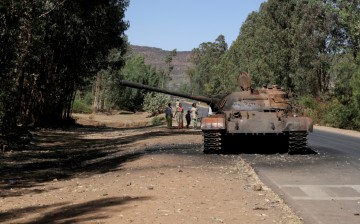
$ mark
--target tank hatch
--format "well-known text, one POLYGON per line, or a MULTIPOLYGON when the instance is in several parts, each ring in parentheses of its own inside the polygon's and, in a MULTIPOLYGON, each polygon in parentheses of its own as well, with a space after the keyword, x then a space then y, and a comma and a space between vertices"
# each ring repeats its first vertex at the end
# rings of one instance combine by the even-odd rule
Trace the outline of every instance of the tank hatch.
POLYGON ((250 90, 251 85, 251 81, 250 77, 247 72, 242 72, 239 76, 237 81, 239 86, 241 87, 241 90, 245 91, 250 90))

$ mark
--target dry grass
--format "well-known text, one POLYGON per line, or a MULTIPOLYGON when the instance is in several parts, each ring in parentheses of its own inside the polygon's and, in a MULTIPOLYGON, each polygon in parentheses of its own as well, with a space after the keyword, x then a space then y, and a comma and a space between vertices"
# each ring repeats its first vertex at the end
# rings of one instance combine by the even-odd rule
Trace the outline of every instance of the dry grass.
POLYGON ((139 112, 137 113, 120 113, 112 115, 108 115, 103 113, 89 114, 72 114, 73 118, 75 119, 77 123, 83 125, 104 126, 116 128, 124 128, 151 126, 151 122, 152 118, 149 113, 145 112, 139 112))

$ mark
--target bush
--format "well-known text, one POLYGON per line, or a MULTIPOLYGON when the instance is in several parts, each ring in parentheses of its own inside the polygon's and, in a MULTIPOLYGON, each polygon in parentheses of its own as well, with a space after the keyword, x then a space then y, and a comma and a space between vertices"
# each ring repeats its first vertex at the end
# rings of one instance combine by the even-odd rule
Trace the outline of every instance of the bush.
POLYGON ((92 113, 92 110, 91 105, 86 104, 85 102, 80 100, 81 99, 75 99, 73 104, 72 111, 74 113, 92 113))
POLYGON ((317 100, 313 97, 309 96, 304 96, 299 99, 300 102, 299 102, 302 107, 310 109, 316 109, 316 108, 318 104, 317 100))
POLYGON ((158 93, 147 93, 145 96, 143 105, 143 109, 148 112, 151 113, 151 116, 155 116, 163 112, 163 111, 170 99, 170 96, 164 94, 158 93))
POLYGON ((297 99, 292 99, 293 112, 299 114, 310 117, 315 120, 316 120, 316 108, 318 104, 318 103, 315 98, 314 98, 310 96, 304 96, 297 99))
POLYGON ((160 125, 161 123, 164 119, 165 118, 161 117, 156 116, 152 118, 152 125, 157 126, 155 125, 160 125))
POLYGON ((312 118, 315 123, 322 125, 334 127, 339 128, 359 130, 360 126, 360 117, 358 112, 355 107, 350 104, 346 105, 341 104, 341 103, 337 98, 333 97, 321 98, 317 98, 306 96, 299 99, 297 104, 295 104, 296 112, 312 118))
POLYGON ((72 112, 75 113, 92 113, 92 107, 93 97, 91 91, 77 91, 76 94, 73 104, 72 108, 72 112))
POLYGON ((328 112, 324 115, 323 120, 324 124, 326 125, 330 125, 333 127, 348 129, 359 130, 360 126, 359 118, 360 118, 358 111, 353 107, 350 105, 345 105, 341 104, 338 100, 334 99, 330 104, 328 112))
POLYGON ((300 98, 299 97, 297 108, 296 106, 297 113, 307 116, 313 119, 314 122, 320 124, 324 124, 324 117, 328 114, 331 109, 331 100, 319 98, 318 100, 317 98, 310 96, 304 96, 300 98))

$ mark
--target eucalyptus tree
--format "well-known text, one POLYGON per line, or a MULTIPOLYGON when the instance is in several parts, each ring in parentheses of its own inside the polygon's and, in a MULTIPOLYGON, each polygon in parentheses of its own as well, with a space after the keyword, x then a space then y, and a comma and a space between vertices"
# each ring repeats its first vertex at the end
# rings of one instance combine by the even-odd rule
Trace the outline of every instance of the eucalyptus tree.
POLYGON ((174 58, 177 54, 177 50, 175 49, 171 50, 173 51, 168 52, 168 53, 165 58, 165 62, 167 67, 167 69, 164 73, 163 71, 163 77, 161 87, 164 88, 165 82, 166 80, 164 79, 169 78, 170 78, 170 75, 174 68, 172 64, 173 56, 174 58))
POLYGON ((190 76, 192 87, 192 94, 201 94, 210 95, 215 93, 218 91, 218 87, 222 85, 224 80, 221 77, 219 69, 220 63, 225 54, 228 49, 228 47, 225 41, 225 37, 223 35, 219 35, 214 42, 206 42, 202 43, 199 47, 192 50, 191 57, 190 61, 194 64, 194 68, 188 71, 188 75, 190 76))
POLYGON ((294 8, 295 1, 277 1, 269 0, 268 2, 262 3, 259 12, 254 12, 249 15, 240 30, 240 34, 229 50, 230 58, 236 64, 243 70, 247 71, 251 76, 255 85, 260 85, 272 83, 281 85, 291 89, 293 86, 290 76, 293 69, 291 66, 291 47, 292 49, 291 34, 293 31, 290 18, 294 8))
MULTIPOLYGON (((1 79, 13 81, 6 91, 9 96, 6 101, 8 105, 15 105, 13 110, 8 109, 5 104, 5 117, 16 117, 15 121, 27 124, 46 125, 57 123, 70 116, 71 105, 76 89, 82 86, 102 68, 107 66, 106 57, 110 49, 116 48, 125 54, 125 40, 124 32, 128 26, 128 22, 123 20, 125 10, 128 5, 128 0, 102 0, 92 1, 80 0, 76 1, 62 0, 27 0, 21 1, 1 0, 1 53, 5 53, 1 57, 1 65, 5 64, 1 79)), ((119 60, 116 64, 121 64, 123 60, 119 60)))
POLYGON ((358 0, 347 1, 343 0, 331 0, 329 3, 338 17, 337 24, 340 29, 340 37, 338 43, 338 49, 335 62, 332 67, 332 71, 335 77, 334 81, 335 83, 335 95, 340 104, 333 108, 331 119, 338 127, 347 128, 352 128, 360 130, 360 58, 359 54, 360 50, 360 1, 358 0))
MULTIPOLYGON (((273 73, 265 59, 266 55, 266 51, 272 50, 268 45, 272 43, 272 41, 264 41, 263 38, 267 36, 273 36, 269 34, 271 31, 264 22, 261 13, 264 11, 260 10, 259 12, 254 12, 249 14, 246 20, 241 27, 239 36, 237 38, 230 47, 228 54, 228 58, 229 60, 225 63, 230 63, 237 67, 242 71, 245 71, 251 75, 252 80, 255 85, 265 84, 270 82, 272 74, 273 73)), ((263 3, 261 8, 263 8, 263 3)))
POLYGON ((310 93, 316 95, 328 91, 330 77, 328 72, 331 62, 333 49, 334 16, 329 8, 323 1, 317 0, 269 0, 261 5, 259 12, 254 12, 250 14, 241 28, 239 36, 229 50, 230 60, 244 70, 250 73, 256 85, 271 83, 283 86, 290 91, 301 95, 310 93))
POLYGON ((20 105, 20 100, 22 93, 24 74, 22 71, 22 66, 28 54, 32 37, 31 29, 32 25, 32 15, 35 9, 31 7, 28 1, 20 2, 15 1, 2 0, 0 3, 0 60, 0 105, 1 127, 3 134, 16 125, 18 113, 20 105))
POLYGON ((161 84, 162 79, 162 75, 158 73, 154 67, 145 64, 144 56, 140 55, 129 54, 126 58, 124 67, 118 71, 114 71, 111 75, 110 98, 111 103, 115 108, 133 111, 138 111, 143 109, 143 104, 145 96, 147 91, 138 89, 125 87, 120 84, 120 81, 123 79, 147 85, 157 87, 161 84))
POLYGON ((297 93, 301 95, 310 94, 314 96, 320 96, 329 92, 331 79, 330 68, 333 62, 336 53, 339 29, 336 24, 336 16, 329 5, 324 3, 324 1, 314 0, 308 1, 298 1, 292 17, 292 22, 294 25, 292 59, 292 65, 295 69, 293 79, 297 93))
POLYGON ((93 98, 92 107, 92 112, 95 113, 99 111, 106 111, 110 110, 113 105, 110 100, 112 80, 112 75, 117 74, 119 70, 121 70, 125 62, 125 58, 123 57, 123 53, 129 51, 128 44, 127 45, 126 50, 118 49, 111 49, 107 57, 106 63, 108 66, 104 68, 97 72, 96 76, 95 81, 91 82, 90 84, 93 90, 92 93, 93 98))

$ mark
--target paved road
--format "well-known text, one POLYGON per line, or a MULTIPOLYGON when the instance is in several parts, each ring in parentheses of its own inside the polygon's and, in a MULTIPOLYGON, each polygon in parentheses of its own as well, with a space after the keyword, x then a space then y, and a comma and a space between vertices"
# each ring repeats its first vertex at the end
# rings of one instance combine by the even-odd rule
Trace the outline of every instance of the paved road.
POLYGON ((350 136, 322 130, 316 129, 309 136, 309 146, 319 154, 309 155, 291 155, 283 154, 263 155, 245 154, 241 156, 247 161, 250 162, 266 185, 270 187, 275 191, 303 218, 305 223, 338 224, 345 224, 360 223, 360 137, 350 136))

